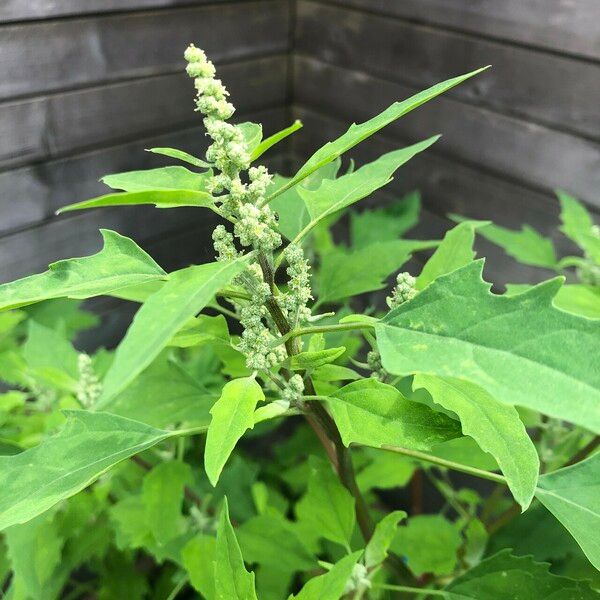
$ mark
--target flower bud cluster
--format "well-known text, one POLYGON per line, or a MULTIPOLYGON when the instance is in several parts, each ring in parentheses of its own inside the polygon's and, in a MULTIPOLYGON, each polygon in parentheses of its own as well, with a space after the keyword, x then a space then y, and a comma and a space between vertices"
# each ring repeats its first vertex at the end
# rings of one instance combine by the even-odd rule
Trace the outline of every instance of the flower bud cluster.
POLYGON ((278 297, 278 301, 285 315, 290 319, 292 326, 305 321, 311 316, 311 312, 307 305, 312 298, 312 293, 310 283, 310 267, 308 262, 305 258, 302 248, 296 244, 289 244, 285 250, 285 255, 288 265, 286 272, 289 277, 288 286, 288 292, 278 297))
POLYGON ((223 225, 218 225, 213 232, 212 237, 218 261, 222 261, 231 260, 236 258, 240 255, 234 244, 234 238, 232 234, 227 231, 223 225))
POLYGON ((367 355, 367 361, 368 367, 372 372, 371 377, 372 377, 381 381, 385 381, 386 373, 382 366, 381 357, 380 353, 376 350, 370 350, 367 355))
POLYGON ((403 272, 397 275, 397 282, 395 287, 392 292, 392 295, 387 297, 386 301, 390 309, 394 309, 414 297, 417 293, 415 286, 417 280, 407 272, 403 272))
POLYGON ((286 387, 282 392, 282 398, 292 404, 298 403, 301 399, 304 392, 304 382, 302 376, 298 374, 294 374, 286 383, 286 387))
POLYGON ((240 311, 240 321, 244 329, 238 348, 246 357, 246 366, 250 369, 267 370, 286 359, 286 353, 284 347, 280 345, 276 345, 277 339, 269 327, 265 324, 268 320, 269 316, 264 304, 270 294, 269 286, 264 282, 254 287, 252 300, 243 306, 240 311))
POLYGON ((83 407, 88 408, 92 407, 100 396, 102 392, 102 385, 94 371, 92 364, 92 360, 89 355, 81 352, 78 356, 78 363, 79 379, 76 388, 76 395, 77 399, 83 407))

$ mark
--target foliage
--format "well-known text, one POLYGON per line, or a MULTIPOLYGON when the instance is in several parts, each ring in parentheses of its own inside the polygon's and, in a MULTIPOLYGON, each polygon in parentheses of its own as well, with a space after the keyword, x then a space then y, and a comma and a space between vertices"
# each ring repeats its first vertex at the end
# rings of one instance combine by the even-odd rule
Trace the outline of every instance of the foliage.
POLYGON ((260 124, 230 124, 234 108, 205 53, 190 45, 185 55, 211 143, 203 159, 169 147, 150 151, 187 164, 106 176, 111 193, 62 210, 148 203, 160 209, 191 206, 220 221, 213 233, 216 261, 167 273, 131 239, 103 230, 104 247, 97 255, 55 262, 48 271, 0 286, 0 578, 5 598, 22 600, 203 597, 209 600, 321 600, 443 596, 447 598, 592 598, 598 589, 599 455, 595 454, 600 426, 600 330, 598 299, 599 237, 588 212, 573 199, 562 193, 562 231, 581 247, 584 256, 558 259, 551 243, 531 229, 510 233, 487 222, 461 222, 440 241, 403 238, 419 218, 419 197, 415 193, 384 207, 346 214, 347 209, 389 183, 397 169, 437 140, 437 136, 387 154, 359 168, 342 168, 342 155, 390 123, 475 74, 454 78, 396 104, 316 151, 293 177, 271 176, 264 166, 250 166, 267 150, 302 127, 298 122, 264 140, 260 124), (491 293, 473 248, 476 233, 488 237, 525 262, 560 271, 575 266, 583 281, 563 286, 561 278, 502 295, 491 293), (105 294, 141 305, 118 348, 81 352, 79 332, 97 325, 97 319, 81 307, 82 300, 105 294), (414 501, 408 506, 399 490, 410 487, 414 501), (429 501, 418 501, 424 482, 429 501))

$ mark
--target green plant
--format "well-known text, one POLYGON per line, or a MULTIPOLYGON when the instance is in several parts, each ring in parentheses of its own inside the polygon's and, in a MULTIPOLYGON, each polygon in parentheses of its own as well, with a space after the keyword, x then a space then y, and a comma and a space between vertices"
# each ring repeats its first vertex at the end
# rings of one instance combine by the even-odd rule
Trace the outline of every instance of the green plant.
POLYGON ((554 308, 561 277, 509 297, 491 294, 472 249, 479 222, 461 222, 441 242, 402 239, 418 218, 419 200, 415 193, 395 205, 351 215, 349 243, 337 244, 331 228, 347 208, 387 184, 397 168, 438 139, 425 140, 338 175, 341 155, 388 124, 480 71, 447 81, 397 104, 319 149, 293 177, 270 176, 266 168, 251 166, 267 149, 299 128, 299 123, 263 141, 259 124, 228 124, 234 110, 205 53, 191 46, 185 53, 211 143, 204 161, 176 149, 158 148, 152 151, 187 162, 198 171, 178 166, 112 175, 103 180, 117 191, 63 210, 134 204, 208 209, 224 222, 213 233, 217 261, 168 273, 130 239, 103 230, 104 248, 96 255, 53 263, 46 272, 0 286, 0 373, 11 389, 0 396, 0 530, 0 575, 9 598, 172 598, 198 593, 206 599, 309 599, 430 597, 459 598, 594 598, 600 554, 597 542, 599 454, 594 454, 600 428, 600 322, 554 308), (77 301, 100 295, 116 296, 142 305, 117 350, 80 354, 72 344, 76 332, 95 323, 77 301), (408 516, 385 491, 412 484, 415 495, 424 476, 442 506, 438 514, 424 515, 417 497, 408 516), (400 272, 385 304, 374 294, 374 307, 356 314, 356 296, 380 290, 416 251, 436 248, 416 277, 400 272), (549 435, 549 422, 570 423, 564 436, 549 435), (468 487, 454 472, 484 484, 468 487))

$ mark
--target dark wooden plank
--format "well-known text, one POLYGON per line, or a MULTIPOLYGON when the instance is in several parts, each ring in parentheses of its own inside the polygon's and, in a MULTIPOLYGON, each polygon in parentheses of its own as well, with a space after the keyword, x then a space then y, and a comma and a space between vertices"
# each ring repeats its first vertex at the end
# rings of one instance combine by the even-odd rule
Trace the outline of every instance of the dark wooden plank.
MULTIPOLYGON (((439 152, 504 177, 517 180, 525 185, 547 191, 558 187, 566 189, 592 205, 600 206, 600 145, 596 143, 457 101, 447 96, 443 96, 414 111, 387 128, 387 135, 408 141, 415 141, 436 133, 443 133, 444 137, 438 144, 439 152)), ((416 90, 359 72, 346 70, 303 57, 295 60, 296 98, 297 102, 350 122, 366 120, 395 101, 412 95, 416 90)))
MULTIPOLYGON (((219 220, 217 216, 207 209, 182 208, 170 210, 161 210, 145 207, 119 207, 68 214, 31 228, 0 237, 0 283, 45 270, 49 262, 74 256, 84 256, 99 250, 102 244, 98 228, 112 229, 135 240, 144 248, 159 248, 154 257, 165 268, 170 269, 194 262, 199 263, 212 261, 214 256, 210 233, 219 220), (181 231, 189 231, 195 228, 197 235, 191 249, 177 243, 176 238, 181 231)), ((281 168, 285 157, 281 156, 265 162, 273 171, 281 168)))
POLYGON ((85 0, 85 2, 77 0, 4 0, 0 5, 0 23, 15 21, 52 18, 76 15, 91 14, 99 14, 109 12, 120 12, 205 4, 231 2, 235 0, 85 0))
MULTIPOLYGON (((0 234, 30 226, 47 219, 61 206, 108 192, 108 188, 97 180, 104 175, 116 172, 154 167, 169 164, 177 164, 177 161, 144 152, 144 148, 156 146, 171 146, 183 149, 193 154, 201 156, 206 148, 207 141, 203 125, 127 144, 105 148, 69 158, 44 163, 0 173, 0 234)), ((264 123, 267 134, 288 125, 284 108, 280 108, 252 113, 240 114, 239 120, 252 120, 264 123)))
POLYGON ((324 0, 331 4, 357 8, 391 16, 464 31, 480 36, 487 36, 572 54, 594 59, 600 59, 600 30, 597 25, 600 20, 600 3, 596 0, 578 0, 574 2, 562 0, 463 0, 404 0, 400 1, 380 0, 324 0))
MULTIPOLYGON (((94 146, 112 144, 138 137, 144 137, 173 128, 182 128, 200 122, 199 116, 194 110, 193 100, 195 92, 192 82, 184 72, 124 82, 22 101, 0 104, 0 167, 15 167, 37 160, 46 160, 94 146)), ((284 105, 287 93, 286 56, 280 55, 224 65, 219 70, 219 74, 229 89, 232 100, 242 112, 254 111, 266 107, 284 105)))
MULTIPOLYGON (((434 147, 415 158, 397 172, 393 180, 383 192, 363 201, 357 206, 359 210, 398 198, 415 189, 421 192, 425 212, 422 221, 408 236, 420 238, 439 238, 452 223, 445 217, 449 213, 456 213, 470 218, 493 221, 506 227, 519 228, 526 222, 553 239, 560 253, 571 253, 573 248, 566 238, 557 231, 559 206, 552 193, 545 194, 452 160, 436 152, 434 147)), ((323 115, 297 105, 294 110, 295 116, 304 122, 303 132, 295 138, 294 155, 308 156, 320 146, 345 131, 347 124, 330 116, 323 115)), ((509 282, 538 281, 547 276, 547 272, 519 265, 492 244, 481 240, 477 243, 482 256, 490 256, 487 271, 491 280, 500 285, 509 282)), ((355 158, 359 165, 375 159, 382 154, 397 148, 400 143, 383 135, 376 135, 350 151, 347 158, 355 158)))
POLYGON ((0 98, 30 95, 128 78, 181 71, 184 65, 183 51, 191 41, 206 49, 212 59, 230 62, 254 56, 286 52, 288 45, 288 3, 282 0, 263 0, 259 1, 165 11, 142 12, 129 14, 4 26, 0 31, 0 98))
POLYGON ((600 65, 472 37, 357 11, 323 5, 302 0, 298 5, 297 34, 297 49, 300 53, 347 68, 358 70, 413 87, 424 88, 455 75, 489 64, 493 65, 491 70, 449 92, 453 96, 506 114, 600 140, 600 112, 597 107, 600 96, 600 65))

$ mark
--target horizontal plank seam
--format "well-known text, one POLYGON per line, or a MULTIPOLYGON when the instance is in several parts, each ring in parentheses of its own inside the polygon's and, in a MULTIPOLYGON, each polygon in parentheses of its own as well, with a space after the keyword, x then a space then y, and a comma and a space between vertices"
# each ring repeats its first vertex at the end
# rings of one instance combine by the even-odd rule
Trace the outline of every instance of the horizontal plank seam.
MULTIPOLYGON (((479 102, 472 101, 467 98, 455 95, 451 90, 444 94, 444 99, 460 104, 526 124, 531 124, 552 131, 594 143, 600 142, 600 134, 597 136, 585 135, 579 131, 574 131, 568 128, 558 126, 554 123, 550 123, 524 114, 516 114, 499 110, 483 101, 479 102)), ((415 92, 418 92, 428 87, 428 83, 418 88, 413 81, 397 79, 390 79, 361 70, 347 68, 337 63, 326 61, 306 53, 297 52, 296 56, 302 59, 306 59, 315 63, 335 68, 348 73, 353 73, 372 80, 399 85, 409 88, 415 92)))
POLYGON ((534 52, 551 55, 563 58, 567 58, 595 65, 600 64, 600 58, 596 59, 589 56, 571 52, 564 50, 553 49, 549 47, 531 44, 511 39, 484 34, 477 34, 471 30, 467 30, 437 23, 427 22, 420 19, 403 17, 371 9, 352 6, 343 6, 338 3, 332 2, 325 0, 299 0, 308 4, 315 4, 345 11, 372 15, 384 19, 391 19, 427 29, 434 30, 445 31, 458 34, 468 38, 495 43, 502 46, 511 47, 517 47, 534 52))
POLYGON ((80 13, 63 14, 54 16, 28 18, 12 20, 0 20, 0 33, 4 27, 25 26, 39 24, 46 24, 79 20, 90 20, 106 18, 117 16, 148 14, 154 14, 168 12, 172 13, 185 10, 192 8, 202 9, 203 8, 222 8, 226 6, 239 5, 241 6, 253 4, 258 5, 266 3, 279 4, 288 3, 292 0, 209 0, 200 4, 196 1, 192 0, 188 0, 185 4, 176 5, 152 6, 142 7, 138 9, 131 7, 124 9, 116 9, 108 11, 100 11, 80 13))

